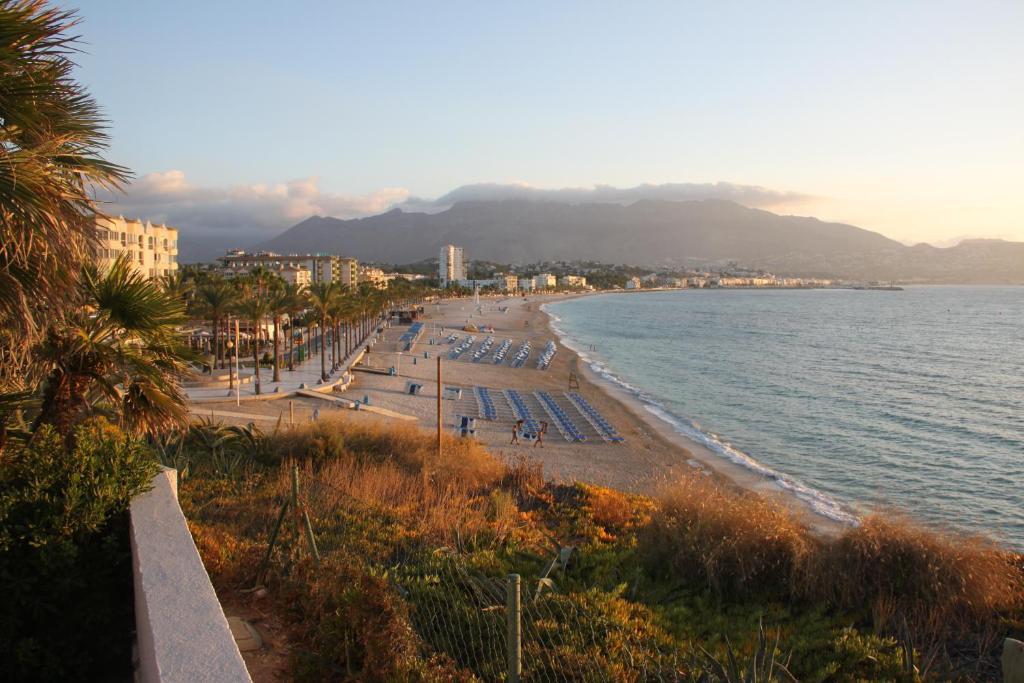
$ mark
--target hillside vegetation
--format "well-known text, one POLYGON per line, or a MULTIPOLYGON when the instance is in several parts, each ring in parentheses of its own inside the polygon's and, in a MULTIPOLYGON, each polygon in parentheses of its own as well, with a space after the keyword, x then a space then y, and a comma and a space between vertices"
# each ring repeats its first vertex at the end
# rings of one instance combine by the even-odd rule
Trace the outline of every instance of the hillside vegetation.
POLYGON ((185 474, 180 497, 204 561, 222 595, 264 584, 270 602, 292 629, 291 675, 298 680, 504 680, 506 574, 523 577, 523 680, 855 680, 990 679, 998 676, 998 650, 1005 635, 1022 635, 1022 560, 981 539, 936 534, 894 517, 872 517, 835 540, 818 539, 779 504, 698 476, 681 480, 653 498, 593 486, 545 483, 539 465, 528 461, 500 462, 475 442, 445 438, 443 461, 435 462, 433 436, 415 428, 370 426, 336 419, 267 434, 204 422, 162 447, 185 474), (293 465, 321 558, 312 557, 300 517, 286 513, 278 543, 263 573, 260 567, 282 503, 291 496, 293 465), (422 469, 425 459, 430 476, 425 487, 422 469))

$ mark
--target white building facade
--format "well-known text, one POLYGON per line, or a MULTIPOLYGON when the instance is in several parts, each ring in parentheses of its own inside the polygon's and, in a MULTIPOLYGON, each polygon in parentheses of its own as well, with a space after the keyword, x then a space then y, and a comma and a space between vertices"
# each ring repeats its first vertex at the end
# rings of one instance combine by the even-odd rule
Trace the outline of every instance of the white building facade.
POLYGON ((439 281, 442 288, 448 287, 452 283, 467 279, 467 267, 464 251, 462 247, 448 244, 441 248, 439 255, 439 281))
POLYGON ((128 255, 135 270, 147 278, 157 278, 173 274, 178 270, 178 228, 134 219, 126 219, 120 216, 115 218, 105 218, 97 220, 97 229, 99 240, 94 253, 96 263, 102 269, 109 268, 122 253, 128 255))

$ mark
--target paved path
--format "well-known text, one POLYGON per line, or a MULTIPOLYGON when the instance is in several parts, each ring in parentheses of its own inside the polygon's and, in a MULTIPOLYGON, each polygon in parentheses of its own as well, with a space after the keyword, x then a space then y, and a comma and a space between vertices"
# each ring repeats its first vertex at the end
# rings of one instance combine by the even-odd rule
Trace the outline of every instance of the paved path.
MULTIPOLYGON (((320 357, 318 353, 312 355, 303 362, 295 365, 295 370, 289 371, 285 365, 280 370, 280 382, 272 382, 273 369, 268 367, 260 367, 261 391, 257 396, 254 381, 241 383, 238 391, 240 401, 263 400, 271 400, 288 396, 303 388, 314 390, 345 383, 351 379, 350 367, 362 359, 368 340, 374 339, 377 335, 372 333, 368 338, 361 341, 356 347, 356 351, 346 358, 334 372, 330 371, 330 349, 327 350, 327 368, 329 377, 326 383, 320 383, 321 373, 320 357)), ((197 403, 219 402, 233 400, 236 395, 235 389, 228 389, 226 384, 219 384, 215 387, 186 387, 185 392, 190 402, 197 403)), ((253 375, 252 368, 242 367, 240 372, 244 378, 253 375)))

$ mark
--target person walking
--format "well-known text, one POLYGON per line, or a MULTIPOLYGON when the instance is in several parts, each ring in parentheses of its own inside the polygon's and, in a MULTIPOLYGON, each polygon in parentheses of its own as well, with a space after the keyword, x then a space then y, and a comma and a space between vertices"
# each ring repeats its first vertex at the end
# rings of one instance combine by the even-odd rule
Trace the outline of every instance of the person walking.
POLYGON ((539 446, 543 447, 543 438, 546 434, 548 427, 548 423, 543 421, 540 423, 540 427, 536 435, 536 439, 534 445, 535 449, 538 445, 539 446))
POLYGON ((513 426, 512 435, 512 439, 509 445, 519 445, 519 435, 523 425, 525 421, 523 419, 519 419, 513 426))

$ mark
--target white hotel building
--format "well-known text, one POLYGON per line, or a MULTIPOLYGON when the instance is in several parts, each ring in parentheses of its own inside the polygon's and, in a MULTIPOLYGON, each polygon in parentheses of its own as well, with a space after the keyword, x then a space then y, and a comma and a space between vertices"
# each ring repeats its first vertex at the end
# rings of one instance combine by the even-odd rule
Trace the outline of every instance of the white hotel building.
POLYGON ((97 228, 99 240, 95 253, 97 265, 102 269, 109 268, 122 253, 128 254, 136 271, 148 278, 157 278, 172 274, 178 270, 178 229, 160 224, 156 224, 135 219, 126 219, 120 216, 115 218, 105 218, 97 220, 97 228))
POLYGON ((452 283, 467 279, 467 271, 464 251, 462 247, 448 244, 441 248, 439 256, 439 281, 442 288, 448 287, 452 283))

